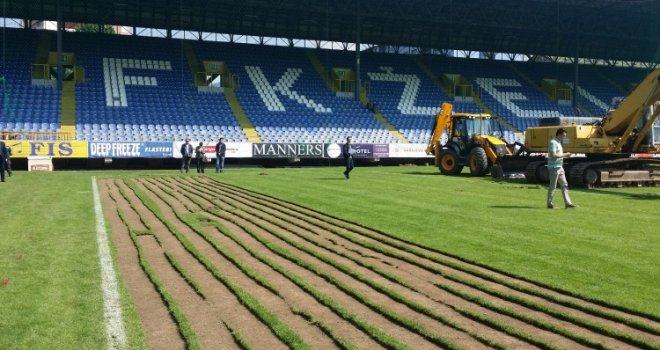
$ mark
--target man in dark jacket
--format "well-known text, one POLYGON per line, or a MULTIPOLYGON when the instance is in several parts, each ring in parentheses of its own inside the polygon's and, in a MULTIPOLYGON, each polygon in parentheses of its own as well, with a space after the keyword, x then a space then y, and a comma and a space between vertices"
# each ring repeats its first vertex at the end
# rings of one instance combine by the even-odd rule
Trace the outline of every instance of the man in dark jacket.
POLYGON ((10 146, 6 146, 6 150, 5 167, 5 171, 7 171, 8 176, 12 176, 11 158, 12 154, 12 150, 10 146))
POLYGON ((1 182, 5 182, 5 167, 7 156, 8 158, 7 149, 5 144, 1 139, 0 141, 0 180, 1 182))
POLYGON ((190 139, 186 139, 184 144, 181 147, 180 151, 182 156, 181 171, 183 174, 184 168, 186 173, 188 173, 190 166, 191 159, 193 154, 193 147, 190 143, 190 139))
POLYGON ((215 147, 216 157, 216 173, 225 171, 224 170, 224 165, 226 150, 226 145, 224 142, 224 138, 221 137, 215 147))
POLYGON ((344 158, 346 170, 344 172, 346 179, 350 179, 350 173, 354 167, 353 156, 355 153, 355 149, 352 148, 351 143, 352 139, 349 135, 346 139, 346 143, 342 146, 342 154, 344 158))

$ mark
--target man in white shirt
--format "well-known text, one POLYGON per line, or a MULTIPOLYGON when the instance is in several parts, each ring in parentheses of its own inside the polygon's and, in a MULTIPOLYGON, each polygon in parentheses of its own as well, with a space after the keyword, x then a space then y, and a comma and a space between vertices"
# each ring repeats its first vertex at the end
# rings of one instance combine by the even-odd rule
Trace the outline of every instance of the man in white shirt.
POLYGON ((560 128, 556 131, 556 135, 550 142, 548 148, 548 157, 547 166, 549 174, 549 184, 547 198, 547 206, 550 210, 555 207, 553 202, 555 190, 558 182, 561 190, 566 208, 573 208, 577 207, 572 202, 569 195, 568 185, 563 167, 563 159, 571 156, 570 152, 563 153, 562 141, 566 138, 567 134, 566 129, 560 128))

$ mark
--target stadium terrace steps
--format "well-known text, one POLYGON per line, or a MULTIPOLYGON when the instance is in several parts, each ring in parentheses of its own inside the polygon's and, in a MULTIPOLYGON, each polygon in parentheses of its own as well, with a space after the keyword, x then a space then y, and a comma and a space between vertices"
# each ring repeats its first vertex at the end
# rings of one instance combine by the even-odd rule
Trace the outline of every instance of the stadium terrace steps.
MULTIPOLYGON (((5 51, 3 76, 5 81, 3 92, 3 106, 0 110, 0 130, 11 132, 55 132, 59 125, 59 94, 50 84, 38 85, 32 85, 32 64, 36 64, 37 56, 37 49, 41 32, 31 31, 5 28, 5 51)), ((48 34, 41 34, 45 36, 48 40, 48 34)))
MULTIPOLYGON (((579 111, 573 111, 572 115, 587 114, 594 118, 598 118, 606 113, 615 96, 623 96, 622 92, 598 74, 598 70, 594 67, 590 67, 581 66, 579 69, 579 76, 578 103, 579 111)), ((545 79, 555 79, 563 83, 568 86, 572 86, 575 73, 573 65, 565 64, 555 64, 539 62, 528 62, 518 64, 519 68, 528 76, 538 81, 545 79)), ((626 79, 631 74, 636 74, 635 70, 630 70, 626 72, 626 79)))
POLYGON ((352 136, 355 143, 395 143, 400 142, 355 99, 337 96, 331 91, 306 54, 304 49, 222 43, 195 42, 194 45, 196 53, 201 60, 223 60, 240 83, 235 92, 238 100, 264 142, 299 143, 341 142, 347 136, 352 136))
POLYGON ((523 79, 532 87, 545 96, 550 100, 553 100, 552 96, 548 95, 547 92, 542 89, 541 86, 528 76, 522 71, 516 67, 513 63, 509 63, 508 65, 517 75, 523 79))
POLYGON ((232 114, 225 97, 220 94, 198 92, 194 84, 187 59, 181 53, 181 47, 168 40, 157 38, 103 35, 84 33, 65 33, 65 51, 76 52, 79 64, 85 67, 85 83, 76 85, 76 122, 78 139, 90 141, 169 141, 190 138, 194 140, 212 142, 223 136, 230 142, 245 142, 246 137, 232 114))
POLYGON ((248 142, 262 142, 261 138, 256 130, 249 117, 241 105, 239 101, 233 88, 224 88, 224 94, 226 99, 232 112, 236 119, 246 136, 248 142))
POLYGON ((436 84, 436 86, 444 92, 444 94, 451 97, 453 93, 447 90, 443 85, 438 78, 420 58, 414 56, 413 60, 417 65, 426 75, 428 77, 436 84))
POLYGON ((190 71, 192 76, 193 81, 197 87, 198 85, 196 73, 202 71, 202 67, 197 59, 194 51, 191 44, 187 42, 183 42, 182 45, 184 54, 187 60, 190 71))
MULTIPOLYGON (((387 119, 383 114, 372 108, 371 112, 376 119, 384 126, 388 129, 393 136, 397 138, 400 142, 405 143, 410 143, 401 132, 398 131, 387 119)), ((370 101, 367 95, 366 89, 360 89, 360 100, 363 106, 366 108, 373 105, 373 102, 370 101)))
POLYGON ((305 52, 310 61, 317 72, 326 84, 329 90, 335 92, 333 88, 332 82, 329 74, 326 68, 322 64, 318 58, 312 50, 305 50, 305 52))
POLYGON ((76 106, 75 81, 64 81, 60 95, 60 104, 61 126, 76 126, 76 106))
POLYGON ((387 119, 384 115, 377 111, 372 112, 372 113, 377 120, 390 131, 391 134, 395 137, 402 143, 410 143, 410 141, 406 139, 404 135, 395 128, 387 119))
POLYGON ((48 54, 49 56, 51 37, 50 32, 46 31, 40 32, 39 38, 37 44, 37 49, 35 61, 36 64, 48 64, 48 54))
MULTIPOLYGON (((447 96, 451 96, 453 94, 448 91, 445 88, 433 71, 419 58, 412 58, 415 62, 422 70, 447 96)), ((504 126, 512 131, 520 131, 513 126, 502 118, 498 116, 495 112, 485 105, 477 95, 473 94, 472 99, 475 105, 476 105, 488 114, 499 119, 504 126)), ((464 111, 457 110, 457 112, 462 112, 464 111)))
POLYGON ((591 71, 599 77, 610 84, 610 85, 614 87, 620 91, 622 95, 627 95, 629 91, 630 90, 625 88, 617 82, 612 79, 604 74, 599 70, 592 68, 591 67, 591 71))

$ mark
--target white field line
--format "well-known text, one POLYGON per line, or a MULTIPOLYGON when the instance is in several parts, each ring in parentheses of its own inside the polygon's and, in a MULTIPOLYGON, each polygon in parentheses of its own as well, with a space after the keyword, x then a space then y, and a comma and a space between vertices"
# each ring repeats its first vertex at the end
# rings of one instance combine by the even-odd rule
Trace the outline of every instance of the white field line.
POLYGON ((108 349, 126 349, 126 337, 122 315, 117 279, 112 260, 104 218, 97 183, 94 175, 92 181, 94 204, 96 220, 96 230, 101 272, 101 281, 103 293, 104 307, 104 317, 106 325, 106 331, 108 339, 108 349))

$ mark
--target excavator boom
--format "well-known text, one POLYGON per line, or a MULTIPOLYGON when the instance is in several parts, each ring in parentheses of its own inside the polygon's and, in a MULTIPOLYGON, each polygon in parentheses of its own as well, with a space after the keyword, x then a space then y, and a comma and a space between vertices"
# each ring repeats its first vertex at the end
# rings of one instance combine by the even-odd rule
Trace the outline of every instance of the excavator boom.
MULTIPOLYGON (((565 128, 568 136, 564 145, 564 151, 586 155, 586 157, 569 159, 565 163, 568 180, 574 185, 592 187, 609 185, 614 186, 641 185, 660 185, 660 159, 654 159, 653 155, 660 155, 660 145, 652 143, 647 136, 660 114, 660 69, 655 69, 613 110, 607 113, 600 122, 592 125, 576 125, 540 127, 527 128, 525 146, 532 152, 546 152, 548 143, 559 127, 565 128), (644 154, 649 156, 631 157, 631 154, 644 154)), ((526 175, 529 181, 538 180, 543 183, 546 179, 544 175, 545 162, 536 162, 528 164, 526 175)))

